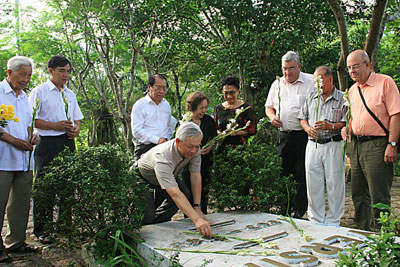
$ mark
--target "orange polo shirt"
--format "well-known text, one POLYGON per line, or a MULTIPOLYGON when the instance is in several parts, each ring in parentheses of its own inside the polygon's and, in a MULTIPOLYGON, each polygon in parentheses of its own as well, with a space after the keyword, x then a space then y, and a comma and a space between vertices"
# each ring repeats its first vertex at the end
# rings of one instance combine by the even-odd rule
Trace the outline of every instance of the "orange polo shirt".
POLYGON ((366 83, 362 85, 357 82, 350 88, 349 95, 351 106, 351 114, 352 120, 351 125, 352 133, 356 135, 371 136, 386 136, 385 132, 368 112, 363 103, 358 91, 358 86, 360 86, 362 92, 367 105, 372 112, 376 115, 385 127, 389 130, 389 121, 390 117, 400 112, 400 96, 398 88, 393 79, 389 76, 381 74, 377 74, 372 71, 366 83))

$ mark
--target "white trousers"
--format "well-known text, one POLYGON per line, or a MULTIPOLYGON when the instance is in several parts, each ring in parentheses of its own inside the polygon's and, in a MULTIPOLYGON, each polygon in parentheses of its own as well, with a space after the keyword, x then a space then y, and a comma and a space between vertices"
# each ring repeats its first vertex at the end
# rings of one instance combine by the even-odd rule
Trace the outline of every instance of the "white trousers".
POLYGON ((342 154, 343 145, 343 141, 334 141, 324 144, 318 144, 317 149, 315 143, 315 142, 309 140, 307 144, 305 165, 306 171, 306 180, 308 200, 308 211, 307 211, 309 220, 317 222, 335 225, 340 225, 340 218, 343 216, 345 208, 345 167, 342 154), (327 214, 325 214, 325 183, 327 192, 328 206, 329 208, 327 214))

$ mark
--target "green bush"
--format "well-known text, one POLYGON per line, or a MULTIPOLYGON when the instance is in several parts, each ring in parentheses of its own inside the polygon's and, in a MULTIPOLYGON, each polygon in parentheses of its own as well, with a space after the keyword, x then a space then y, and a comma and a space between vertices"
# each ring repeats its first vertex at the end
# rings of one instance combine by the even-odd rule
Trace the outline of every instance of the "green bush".
MULTIPOLYGON (((379 234, 374 234, 367 237, 366 246, 362 248, 355 246, 345 250, 344 253, 339 254, 339 259, 337 262, 337 266, 357 267, 360 266, 400 266, 400 225, 399 216, 395 216, 391 217, 388 212, 381 212, 378 221, 382 226, 379 234)), ((375 204, 374 207, 379 209, 391 211, 390 207, 384 204, 375 204)))
MULTIPOLYGON (((250 144, 236 147, 235 148, 227 147, 223 153, 217 154, 214 158, 214 164, 211 171, 211 180, 209 186, 210 206, 222 211, 227 208, 233 210, 254 210, 273 213, 285 214, 288 201, 288 191, 291 195, 294 191, 294 183, 287 177, 280 177, 281 167, 281 161, 276 154, 276 147, 267 143, 250 142, 250 144)), ((257 140, 258 138, 252 139, 257 140)))
POLYGON ((83 148, 72 154, 67 148, 58 157, 54 159, 50 166, 44 169, 44 175, 34 186, 33 196, 38 207, 55 211, 56 206, 61 207, 58 220, 53 221, 51 217, 46 219, 45 231, 50 234, 65 238, 71 242, 94 241, 95 257, 105 259, 111 254, 114 241, 112 237, 118 230, 130 232, 136 232, 141 226, 145 202, 145 193, 147 189, 143 181, 135 175, 134 171, 128 171, 133 161, 131 157, 117 146, 106 145, 104 146, 83 148))

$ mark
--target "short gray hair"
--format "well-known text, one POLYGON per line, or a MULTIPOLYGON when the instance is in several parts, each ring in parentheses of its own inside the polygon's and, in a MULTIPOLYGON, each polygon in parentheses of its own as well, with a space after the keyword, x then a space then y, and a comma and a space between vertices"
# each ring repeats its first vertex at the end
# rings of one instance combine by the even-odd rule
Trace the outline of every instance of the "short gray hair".
POLYGON ((32 67, 32 71, 34 67, 33 59, 32 61, 30 58, 23 56, 14 56, 8 60, 7 69, 12 70, 10 71, 14 72, 18 71, 21 66, 21 65, 28 66, 32 67))
POLYGON ((282 58, 282 63, 285 62, 289 62, 293 60, 295 60, 296 64, 299 65, 301 64, 300 58, 297 52, 292 51, 288 51, 282 58))
POLYGON ((192 122, 185 122, 181 124, 177 130, 176 134, 176 138, 180 139, 179 140, 183 141, 187 138, 185 137, 196 137, 201 136, 201 139, 203 136, 202 131, 198 125, 192 122))

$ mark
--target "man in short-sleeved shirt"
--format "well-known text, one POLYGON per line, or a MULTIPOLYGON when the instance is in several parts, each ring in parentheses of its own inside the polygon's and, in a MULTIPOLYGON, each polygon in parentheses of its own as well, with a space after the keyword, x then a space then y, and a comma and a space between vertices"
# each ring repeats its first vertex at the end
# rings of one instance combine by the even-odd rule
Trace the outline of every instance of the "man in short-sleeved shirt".
MULTIPOLYGON (((75 149, 75 143, 74 139, 79 135, 81 122, 83 115, 79 107, 76 96, 70 89, 65 86, 70 77, 71 67, 69 60, 62 56, 53 56, 48 63, 48 68, 50 75, 50 79, 45 83, 33 89, 29 97, 30 106, 35 107, 38 99, 39 105, 35 122, 35 127, 40 137, 40 141, 34 152, 35 168, 35 179, 39 180, 42 174, 41 171, 44 166, 48 166, 53 159, 67 146, 73 152, 75 149)), ((43 231, 43 227, 45 223, 45 218, 52 218, 52 211, 38 210, 34 202, 33 208, 34 224, 34 233, 42 243, 51 243, 43 231)))
POLYGON ((7 214, 8 222, 8 231, 3 244, 3 238, 0 238, 0 263, 7 262, 11 260, 10 256, 5 252, 33 252, 38 249, 25 243, 30 203, 30 193, 32 186, 32 166, 30 156, 33 149, 33 144, 37 144, 37 136, 31 139, 30 127, 32 120, 32 111, 29 105, 27 96, 23 90, 26 88, 30 81, 33 68, 33 62, 28 58, 21 56, 14 56, 8 62, 7 71, 8 77, 0 83, 0 105, 3 115, 7 119, 7 125, 0 127, 0 229, 2 228, 5 214, 7 214), (4 115, 8 111, 14 113, 14 119, 4 115))
MULTIPOLYGON (((352 196, 355 209, 355 223, 363 230, 375 230, 380 227, 374 219, 379 218, 380 209, 371 209, 371 204, 381 203, 391 205, 390 193, 393 177, 393 165, 397 159, 397 151, 400 132, 400 96, 397 86, 391 77, 373 72, 370 68, 371 64, 368 54, 362 50, 356 50, 347 57, 347 69, 352 79, 356 82, 350 89, 349 96, 351 103, 351 184, 352 196), (377 117, 389 132, 389 137, 368 112, 361 99, 359 89, 360 89, 369 108, 377 117)), ((346 138, 345 134, 342 129, 342 135, 346 138)))
POLYGON ((340 132, 341 128, 345 126, 347 110, 343 96, 343 92, 336 89, 333 83, 333 74, 331 69, 326 66, 320 66, 315 70, 314 77, 320 76, 322 85, 319 100, 317 91, 312 92, 308 97, 298 116, 300 123, 309 136, 309 140, 307 144, 305 165, 306 171, 306 179, 308 198, 308 209, 307 213, 309 220, 339 226, 341 217, 343 216, 345 208, 345 169, 343 155, 343 142, 340 132), (325 186, 327 194, 329 211, 325 214, 325 186), (319 101, 318 118, 316 113, 318 100, 319 101))
POLYGON ((153 196, 149 198, 143 222, 143 224, 148 224, 169 221, 173 215, 177 212, 178 208, 192 220, 202 235, 211 236, 211 232, 210 225, 202 211, 200 206, 201 196, 201 173, 200 175, 201 159, 200 146, 202 137, 202 133, 199 126, 191 122, 186 122, 179 127, 176 133, 176 138, 154 147, 144 154, 138 161, 138 167, 141 174, 145 181, 153 188, 160 188, 167 193, 160 206, 156 207, 153 196), (189 201, 190 193, 184 182, 177 175, 187 166, 190 173, 190 177, 193 196, 193 208, 189 201))
POLYGON ((280 129, 277 147, 278 156, 282 158, 282 176, 287 176, 292 175, 297 184, 297 190, 296 194, 291 200, 291 216, 301 219, 308 208, 305 173, 305 151, 307 143, 307 135, 299 123, 298 116, 301 107, 302 107, 307 96, 314 88, 312 75, 301 72, 301 64, 299 56, 296 52, 288 51, 282 58, 282 71, 284 76, 274 82, 271 87, 265 105, 266 114, 271 121, 271 124, 280 129))

